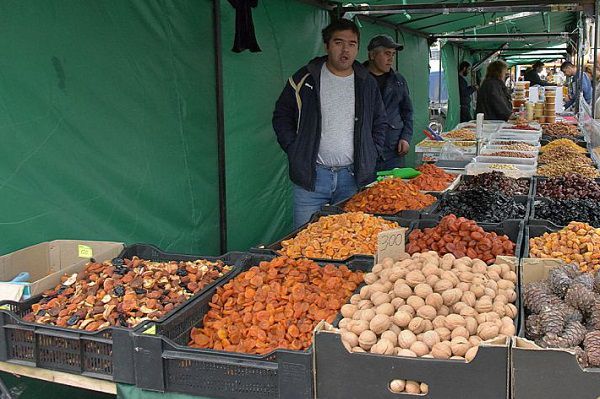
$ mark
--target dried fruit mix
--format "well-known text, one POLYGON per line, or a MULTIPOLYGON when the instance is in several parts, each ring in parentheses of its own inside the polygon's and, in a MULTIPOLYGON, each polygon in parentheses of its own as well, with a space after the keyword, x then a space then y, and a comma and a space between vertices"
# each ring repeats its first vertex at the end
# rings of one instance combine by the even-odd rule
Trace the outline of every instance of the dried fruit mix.
POLYGON ((382 181, 354 195, 344 206, 344 210, 348 212, 356 212, 360 211, 373 214, 379 214, 392 215, 405 210, 419 210, 431 205, 436 201, 436 198, 428 194, 423 194, 417 186, 407 183, 399 178, 390 178, 382 181))

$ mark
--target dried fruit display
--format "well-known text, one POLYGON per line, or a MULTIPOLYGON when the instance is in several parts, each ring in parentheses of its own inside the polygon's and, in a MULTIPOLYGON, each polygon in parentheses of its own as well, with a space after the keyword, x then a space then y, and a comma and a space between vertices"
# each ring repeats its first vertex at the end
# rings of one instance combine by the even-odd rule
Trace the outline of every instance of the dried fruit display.
POLYGON ((545 145, 541 147, 541 152, 549 151, 557 148, 564 147, 569 148, 576 152, 583 153, 585 154, 587 152, 586 149, 578 145, 571 140, 565 138, 561 139, 554 140, 545 145))
POLYGON ((471 361, 476 355, 480 343, 491 339, 513 336, 516 331, 514 320, 519 312, 514 304, 517 298, 516 287, 517 276, 514 265, 504 263, 488 266, 483 260, 466 258, 457 259, 451 253, 440 257, 436 252, 424 252, 411 255, 405 254, 395 262, 388 258, 373 267, 372 272, 363 275, 366 285, 350 298, 350 302, 341 308, 343 319, 338 323, 342 341, 347 350, 353 352, 368 352, 382 355, 452 359, 471 361))
POLYGON ((475 221, 464 218, 458 218, 454 215, 448 215, 443 218, 435 228, 415 229, 409 235, 409 242, 406 251, 411 254, 433 250, 441 255, 452 254, 459 258, 466 257, 480 259, 489 264, 495 263, 496 256, 504 255, 509 256, 514 256, 516 245, 505 235, 499 236, 494 232, 485 232, 475 221))
POLYGON ((232 267, 219 260, 214 262, 206 260, 187 261, 155 262, 132 257, 133 259, 115 259, 102 263, 88 263, 84 270, 71 276, 65 276, 61 278, 62 283, 51 290, 44 292, 42 299, 31 307, 31 311, 22 318, 26 321, 92 331, 111 326, 118 326, 131 328, 146 320, 157 320, 183 303, 210 284, 230 271, 232 267))
POLYGON ((539 157, 539 162, 548 164, 553 163, 563 163, 568 162, 585 165, 592 165, 592 160, 583 153, 575 151, 569 147, 558 147, 551 150, 548 150, 542 153, 539 157))
POLYGON ((574 173, 570 173, 560 177, 549 178, 542 180, 538 180, 537 185, 536 196, 559 199, 585 198, 589 199, 600 200, 600 184, 594 180, 579 175, 574 173))
POLYGON ((494 171, 472 176, 468 179, 463 179, 456 190, 467 190, 480 187, 486 188, 490 190, 497 190, 502 192, 506 195, 512 196, 517 195, 528 195, 530 182, 528 180, 516 179, 507 176, 500 172, 494 171))
POLYGON ((292 239, 282 241, 280 254, 293 258, 307 257, 313 258, 342 260, 356 254, 375 255, 378 234, 383 231, 400 227, 397 223, 385 220, 385 219, 360 212, 350 212, 337 215, 323 216, 316 222, 310 224, 292 239))
POLYGON ((283 257, 279 257, 267 262, 262 262, 237 276, 217 289, 210 302, 208 312, 204 315, 202 328, 192 328, 190 346, 197 348, 204 348, 254 354, 266 354, 276 349, 305 350, 312 344, 312 330, 322 319, 332 323, 341 308, 363 280, 363 272, 352 272, 344 265, 337 267, 330 264, 323 267, 312 261, 305 259, 295 260, 283 257))
POLYGON ((571 222, 565 228, 553 233, 544 233, 542 236, 530 238, 530 243, 529 256, 533 258, 557 258, 569 263, 575 263, 583 272, 592 271, 597 271, 600 267, 600 229, 593 227, 586 223, 578 222, 571 222))
POLYGON ((355 212, 360 211, 373 214, 381 214, 392 215, 405 210, 419 210, 431 205, 437 200, 432 195, 421 193, 417 186, 410 184, 399 178, 389 178, 377 183, 375 185, 357 193, 344 205, 344 210, 348 212, 355 212))
POLYGON ((547 136, 556 137, 576 137, 580 136, 580 132, 578 130, 577 126, 559 122, 560 123, 550 123, 544 126, 543 130, 543 134, 547 136))
POLYGON ((537 175, 547 177, 558 177, 574 173, 578 174, 584 177, 592 178, 596 178, 600 177, 600 174, 597 169, 587 163, 580 158, 575 158, 573 159, 566 159, 563 161, 550 163, 538 166, 537 171, 537 175))
POLYGON ((518 170, 517 166, 510 164, 492 163, 493 164, 489 164, 488 168, 492 170, 511 170, 515 171, 518 170))
POLYGON ((446 139, 448 139, 469 140, 470 141, 476 140, 476 133, 472 129, 468 129, 462 128, 464 129, 459 129, 453 130, 442 135, 446 139))
POLYGON ((501 149, 505 150, 522 151, 528 151, 526 152, 536 151, 538 147, 524 143, 518 142, 506 145, 501 145, 501 149))
POLYGON ((520 219, 525 217, 526 212, 526 208, 524 204, 517 203, 513 197, 505 196, 501 192, 494 190, 489 190, 482 187, 479 187, 468 190, 464 190, 444 196, 440 201, 438 206, 434 211, 436 214, 445 215, 453 214, 481 222, 498 223, 508 219, 520 219))
POLYGON ((513 151, 499 151, 488 154, 484 154, 487 156, 504 157, 524 158, 531 159, 535 158, 535 156, 536 155, 523 152, 513 151))
POLYGON ((561 348, 576 349, 577 357, 584 367, 600 367, 600 293, 598 285, 594 285, 594 279, 590 273, 581 272, 576 265, 567 264, 555 268, 550 271, 547 280, 526 283, 523 290, 523 300, 526 312, 526 337, 535 341, 538 345, 548 348, 561 348), (584 351, 579 347, 583 345, 584 351))
POLYGON ((572 221, 578 221, 588 223, 594 226, 600 226, 600 201, 589 199, 579 199, 546 199, 534 202, 534 218, 547 220, 559 226, 564 226, 568 224, 572 221))
POLYGON ((432 164, 423 164, 416 168, 422 173, 422 174, 416 178, 410 180, 410 184, 415 186, 424 191, 442 191, 449 187, 451 183, 455 180, 457 176, 446 172, 442 169, 432 164))

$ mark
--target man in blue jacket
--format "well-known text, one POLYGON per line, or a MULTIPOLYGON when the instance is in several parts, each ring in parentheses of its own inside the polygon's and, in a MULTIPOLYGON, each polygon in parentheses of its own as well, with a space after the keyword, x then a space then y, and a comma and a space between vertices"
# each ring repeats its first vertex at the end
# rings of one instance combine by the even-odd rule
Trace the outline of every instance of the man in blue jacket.
POLYGON ((365 64, 371 74, 377 81, 387 113, 388 122, 390 127, 386 135, 383 153, 377 164, 377 170, 387 170, 404 166, 404 156, 408 153, 413 133, 413 110, 407 81, 403 76, 392 69, 397 51, 401 51, 404 47, 397 43, 389 35, 378 35, 371 40, 368 46, 369 56, 369 61, 365 64))
POLYGON ((387 120, 383 103, 376 82, 364 67, 355 61, 358 51, 360 34, 358 28, 352 21, 342 19, 333 22, 322 31, 327 55, 313 60, 290 77, 276 103, 272 122, 279 144, 288 156, 290 178, 294 185, 294 225, 298 227, 309 221, 313 213, 321 209, 323 205, 337 203, 355 194, 358 188, 374 181, 376 177, 376 163, 383 149, 387 127, 387 120))
MULTIPOLYGON (((592 97, 593 93, 591 81, 590 77, 585 72, 582 74, 581 91, 583 94, 584 99, 588 104, 592 104, 592 97)), ((572 62, 566 61, 561 64, 560 70, 565 74, 565 76, 574 78, 577 76, 578 70, 576 66, 572 62)), ((579 93, 577 92, 564 105, 566 110, 579 101, 579 93)))

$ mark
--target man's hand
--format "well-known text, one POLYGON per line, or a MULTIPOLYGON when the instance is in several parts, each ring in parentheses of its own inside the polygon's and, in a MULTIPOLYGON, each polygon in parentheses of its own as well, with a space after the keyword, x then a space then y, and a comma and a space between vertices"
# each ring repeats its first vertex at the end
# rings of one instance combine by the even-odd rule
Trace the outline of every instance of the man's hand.
POLYGON ((410 148, 410 144, 408 141, 404 140, 400 140, 398 144, 398 148, 397 150, 399 155, 406 155, 408 152, 410 148))

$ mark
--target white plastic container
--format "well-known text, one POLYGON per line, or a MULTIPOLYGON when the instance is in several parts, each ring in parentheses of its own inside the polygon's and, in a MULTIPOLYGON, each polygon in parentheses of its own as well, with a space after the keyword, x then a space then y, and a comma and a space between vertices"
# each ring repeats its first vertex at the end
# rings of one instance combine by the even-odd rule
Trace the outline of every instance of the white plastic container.
POLYGON ((484 155, 480 155, 475 157, 474 161, 476 162, 494 164, 524 165, 529 165, 537 167, 537 158, 524 158, 504 157, 484 155))

